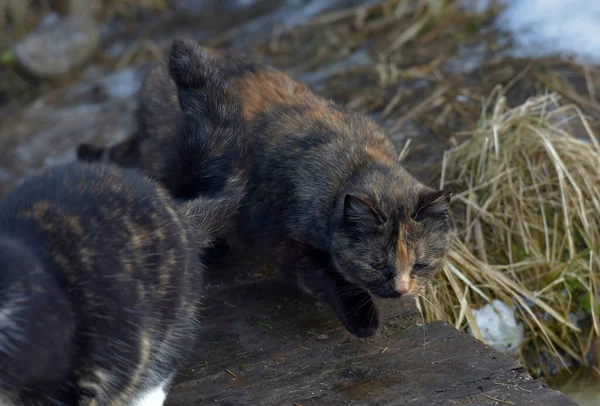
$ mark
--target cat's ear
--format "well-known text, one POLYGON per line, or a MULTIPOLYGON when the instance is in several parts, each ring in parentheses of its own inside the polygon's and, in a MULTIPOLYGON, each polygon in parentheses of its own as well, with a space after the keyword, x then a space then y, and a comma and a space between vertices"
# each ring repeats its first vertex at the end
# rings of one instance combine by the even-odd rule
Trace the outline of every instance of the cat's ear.
POLYGON ((199 89, 204 87, 208 81, 214 80, 219 73, 214 59, 207 50, 202 47, 199 43, 193 40, 177 38, 173 40, 169 56, 169 73, 176 84, 178 88, 199 89))
POLYGON ((421 193, 418 200, 417 206, 413 215, 413 220, 420 221, 428 217, 437 217, 446 215, 449 207, 453 191, 449 189, 444 189, 439 191, 426 191, 421 193))
POLYGON ((345 222, 352 224, 373 224, 378 225, 383 222, 381 217, 375 209, 368 198, 351 194, 347 194, 344 199, 344 207, 343 218, 345 222))

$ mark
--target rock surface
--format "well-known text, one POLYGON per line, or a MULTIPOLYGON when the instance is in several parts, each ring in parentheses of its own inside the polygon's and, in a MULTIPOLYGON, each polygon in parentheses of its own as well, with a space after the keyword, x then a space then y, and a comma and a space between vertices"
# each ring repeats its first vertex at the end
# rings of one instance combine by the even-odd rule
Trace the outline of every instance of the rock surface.
POLYGON ((0 197, 4 195, 19 182, 36 170, 46 165, 64 163, 75 159, 77 145, 82 142, 90 142, 100 145, 112 144, 119 141, 135 130, 134 112, 137 105, 136 95, 140 88, 148 66, 141 65, 136 67, 130 67, 93 81, 85 82, 49 94, 9 117, 5 116, 0 118, 0 197))
POLYGON ((567 397, 548 388, 544 381, 531 378, 516 361, 443 323, 421 324, 421 318, 410 300, 378 300, 382 327, 376 335, 368 339, 357 339, 343 328, 330 308, 282 283, 278 276, 267 271, 260 264, 230 257, 227 263, 210 267, 205 297, 201 332, 189 366, 180 372, 164 406, 207 405, 396 405, 497 405, 504 404, 523 405, 576 406, 567 397))
POLYGON ((97 48, 99 41, 98 28, 92 19, 82 16, 71 16, 40 25, 38 29, 26 36, 15 45, 14 52, 17 61, 22 68, 30 74, 36 77, 46 79, 52 79, 60 77, 68 73, 88 60, 97 48))

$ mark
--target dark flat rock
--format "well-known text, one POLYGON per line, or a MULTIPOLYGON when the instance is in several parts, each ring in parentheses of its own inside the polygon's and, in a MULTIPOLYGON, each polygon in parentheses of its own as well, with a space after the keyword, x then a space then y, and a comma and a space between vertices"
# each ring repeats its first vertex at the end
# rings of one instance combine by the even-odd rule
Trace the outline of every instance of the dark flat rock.
POLYGON ((181 372, 167 400, 167 405, 191 405, 208 404, 231 405, 330 405, 475 404, 479 405, 516 404, 575 405, 563 395, 548 388, 544 381, 531 378, 516 361, 443 323, 422 325, 411 300, 387 300, 379 302, 383 327, 374 337, 365 340, 354 337, 343 329, 330 309, 301 294, 261 268, 254 266, 239 266, 237 270, 213 269, 204 310, 203 328, 198 337, 198 344, 190 366, 181 372))

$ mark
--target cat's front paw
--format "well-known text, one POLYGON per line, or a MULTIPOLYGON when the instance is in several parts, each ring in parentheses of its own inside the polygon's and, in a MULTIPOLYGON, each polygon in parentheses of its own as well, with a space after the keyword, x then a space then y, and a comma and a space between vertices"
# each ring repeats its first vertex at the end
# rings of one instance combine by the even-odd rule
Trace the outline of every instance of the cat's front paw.
POLYGON ((375 334, 375 333, 379 327, 379 316, 378 311, 374 303, 370 297, 357 299, 357 303, 352 307, 347 306, 347 311, 342 314, 337 313, 342 323, 349 332, 360 338, 367 338, 375 334))

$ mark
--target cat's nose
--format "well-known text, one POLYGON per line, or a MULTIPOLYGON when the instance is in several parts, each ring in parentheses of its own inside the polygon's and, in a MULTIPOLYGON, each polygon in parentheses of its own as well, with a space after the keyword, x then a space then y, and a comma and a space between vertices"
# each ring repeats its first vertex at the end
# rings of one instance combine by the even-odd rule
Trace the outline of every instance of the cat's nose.
POLYGON ((406 276, 401 276, 397 275, 391 282, 390 280, 390 284, 395 291, 403 295, 408 294, 411 290, 413 283, 413 282, 410 277, 411 276, 404 277, 406 276))
MULTIPOLYGON (((396 291, 397 293, 397 290, 396 284, 394 279, 390 280, 389 279, 388 283, 392 290, 396 291)), ((398 292, 398 293, 402 293, 400 292, 398 292)))
POLYGON ((395 298, 400 297, 403 295, 396 291, 394 280, 390 280, 389 279, 388 284, 391 289, 392 290, 387 292, 387 297, 393 297, 395 298))

